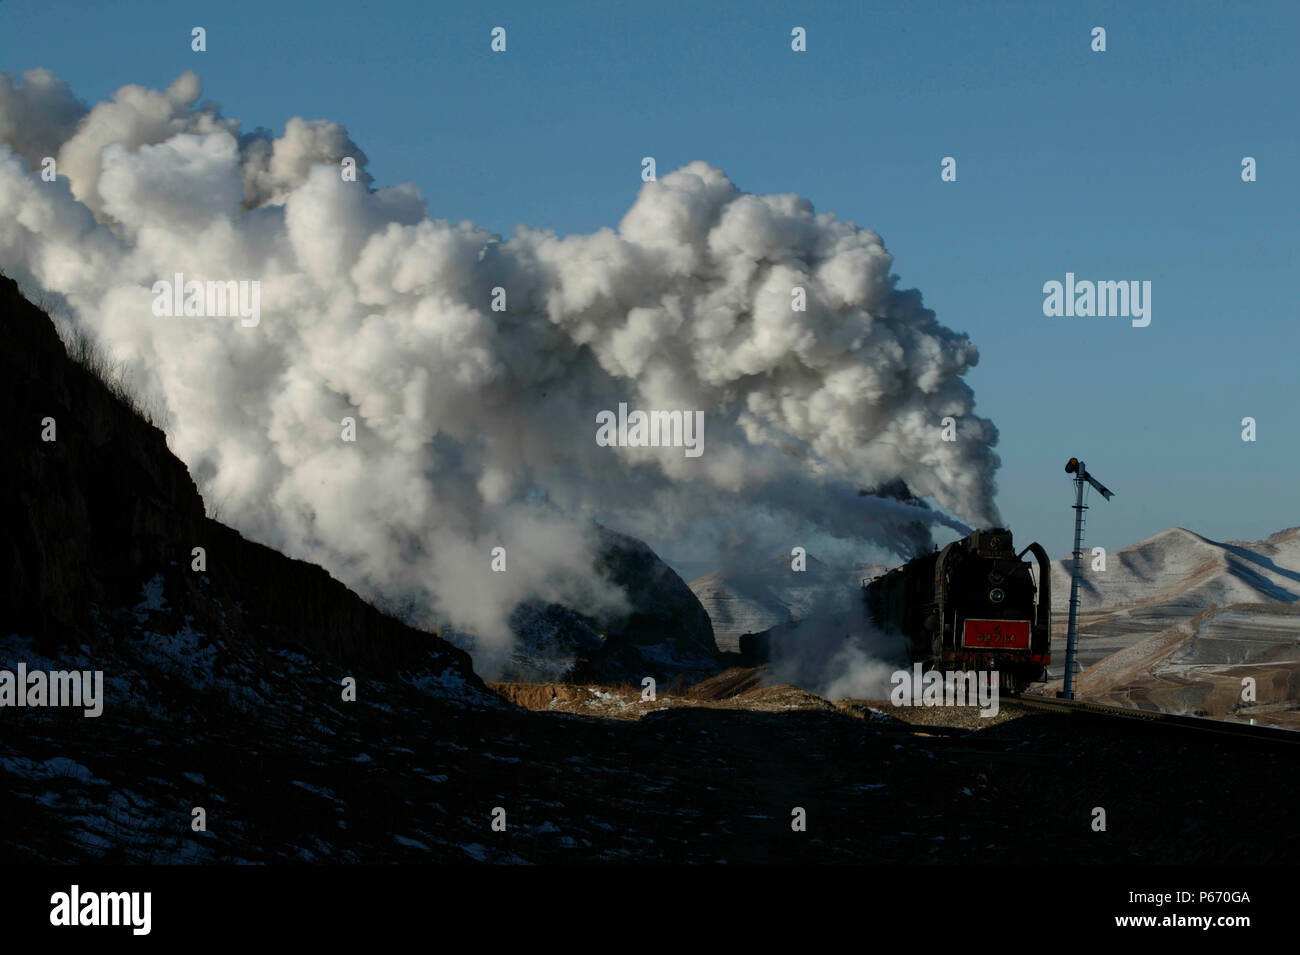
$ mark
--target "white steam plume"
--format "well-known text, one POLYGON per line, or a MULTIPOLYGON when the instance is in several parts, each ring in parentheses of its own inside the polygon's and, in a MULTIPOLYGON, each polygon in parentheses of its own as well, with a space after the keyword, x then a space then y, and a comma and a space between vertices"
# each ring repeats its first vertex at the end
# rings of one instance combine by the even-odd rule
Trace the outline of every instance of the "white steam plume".
POLYGON ((891 676, 897 669, 909 667, 907 641, 903 638, 883 633, 870 623, 860 591, 855 588, 842 588, 828 594, 820 609, 803 620, 773 628, 766 634, 770 644, 771 666, 770 682, 791 684, 802 687, 833 701, 847 698, 880 700, 888 698, 891 688, 891 676))
POLYGON ((962 377, 978 358, 969 339, 940 325, 915 291, 899 291, 881 238, 791 195, 750 196, 701 161, 645 185, 617 228, 564 238, 522 225, 506 240, 471 224, 431 219, 413 186, 370 189, 366 158, 336 123, 290 120, 282 137, 246 133, 200 97, 199 79, 187 72, 162 93, 131 85, 89 110, 45 70, 0 77, 0 268, 29 288, 64 297, 77 323, 94 334, 165 416, 171 445, 233 525, 255 538, 322 565, 361 592, 399 601, 419 618, 448 621, 496 649, 508 645, 507 616, 519 601, 534 596, 594 611, 617 609, 620 598, 593 578, 589 519, 660 545, 729 526, 769 527, 786 548, 804 531, 878 543, 907 521, 961 523, 899 502, 857 497, 856 490, 894 479, 970 523, 994 523, 995 427, 973 413, 974 396, 962 377), (629 407, 705 412, 704 454, 688 458, 680 449, 597 447, 596 412, 629 407), (261 281, 261 324, 247 329, 236 319, 154 317, 152 285, 177 273, 197 281, 261 281), (491 547, 507 548, 507 573, 489 572, 491 547), (344 416, 358 420, 356 444, 339 440, 344 416), (959 421, 957 441, 939 440, 945 415, 959 421), (40 180, 45 156, 57 157, 58 181, 40 180), (807 289, 807 312, 791 311, 793 286, 807 289), (357 183, 339 176, 344 156, 356 159, 357 183), (496 287, 507 290, 507 311, 490 309, 496 287))

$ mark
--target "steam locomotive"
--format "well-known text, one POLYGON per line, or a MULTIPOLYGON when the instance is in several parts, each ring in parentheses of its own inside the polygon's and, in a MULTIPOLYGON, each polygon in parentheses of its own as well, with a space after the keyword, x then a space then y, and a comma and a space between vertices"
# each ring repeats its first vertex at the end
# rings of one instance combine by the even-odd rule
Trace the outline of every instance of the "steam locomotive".
POLYGON ((912 660, 938 670, 998 670, 1003 691, 1017 693, 1031 682, 1043 679, 1044 668, 1050 661, 1050 565, 1045 549, 1033 542, 1017 555, 1013 548, 1011 531, 1003 528, 976 531, 938 551, 917 558, 874 579, 862 581, 868 614, 877 627, 909 639, 912 660), (1030 562, 1021 558, 1030 552, 1038 565, 1036 579, 1030 562))

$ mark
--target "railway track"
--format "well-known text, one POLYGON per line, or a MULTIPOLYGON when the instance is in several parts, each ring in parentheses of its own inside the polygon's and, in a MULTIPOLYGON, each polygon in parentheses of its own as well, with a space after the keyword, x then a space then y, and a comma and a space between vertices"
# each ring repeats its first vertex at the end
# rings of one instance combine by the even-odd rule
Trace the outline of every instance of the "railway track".
POLYGON ((1213 719, 1118 707, 1091 702, 1029 695, 1021 695, 1014 702, 1026 707, 1077 718, 1122 720, 1135 727, 1144 724, 1150 728, 1181 734, 1201 734, 1233 739, 1250 744, 1270 747, 1300 745, 1300 732, 1275 727, 1237 723, 1213 719))

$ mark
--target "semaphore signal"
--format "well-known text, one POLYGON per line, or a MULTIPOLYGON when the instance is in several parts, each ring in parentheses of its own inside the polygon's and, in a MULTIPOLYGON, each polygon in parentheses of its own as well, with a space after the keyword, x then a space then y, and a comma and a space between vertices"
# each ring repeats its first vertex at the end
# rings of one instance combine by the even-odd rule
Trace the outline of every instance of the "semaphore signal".
POLYGON ((1073 680, 1076 652, 1077 618, 1084 512, 1088 507, 1083 503, 1084 483, 1090 484, 1108 501, 1114 494, 1090 474, 1081 460, 1072 457, 1065 466, 1065 472, 1073 474, 1076 491, 1073 561, 1069 610, 1063 698, 1073 699, 1073 680))

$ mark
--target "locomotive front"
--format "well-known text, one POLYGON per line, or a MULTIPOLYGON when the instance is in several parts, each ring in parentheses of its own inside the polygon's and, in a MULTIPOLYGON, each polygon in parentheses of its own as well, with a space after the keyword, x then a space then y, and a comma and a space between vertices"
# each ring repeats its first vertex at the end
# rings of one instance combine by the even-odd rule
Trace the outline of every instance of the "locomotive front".
POLYGON ((942 669, 999 670, 1006 688, 1013 691, 1042 678, 1044 667, 1050 660, 1050 565, 1044 549, 1035 542, 1019 555, 1015 554, 1010 531, 1003 528, 977 531, 945 548, 936 564, 935 575, 937 605, 931 625, 941 625, 938 666, 942 669), (1031 562, 1021 559, 1025 552, 1032 553, 1038 564, 1038 581, 1034 579, 1031 562))
POLYGON ((889 631, 905 635, 910 641, 913 659, 940 670, 999 670, 1003 687, 1014 693, 1041 677, 1050 659, 1050 564, 1044 548, 1034 542, 1017 555, 1009 529, 995 528, 974 532, 939 551, 916 559, 867 584, 867 602, 874 622, 889 631), (1031 563, 1021 558, 1031 552, 1037 564, 1037 576, 1031 563))

